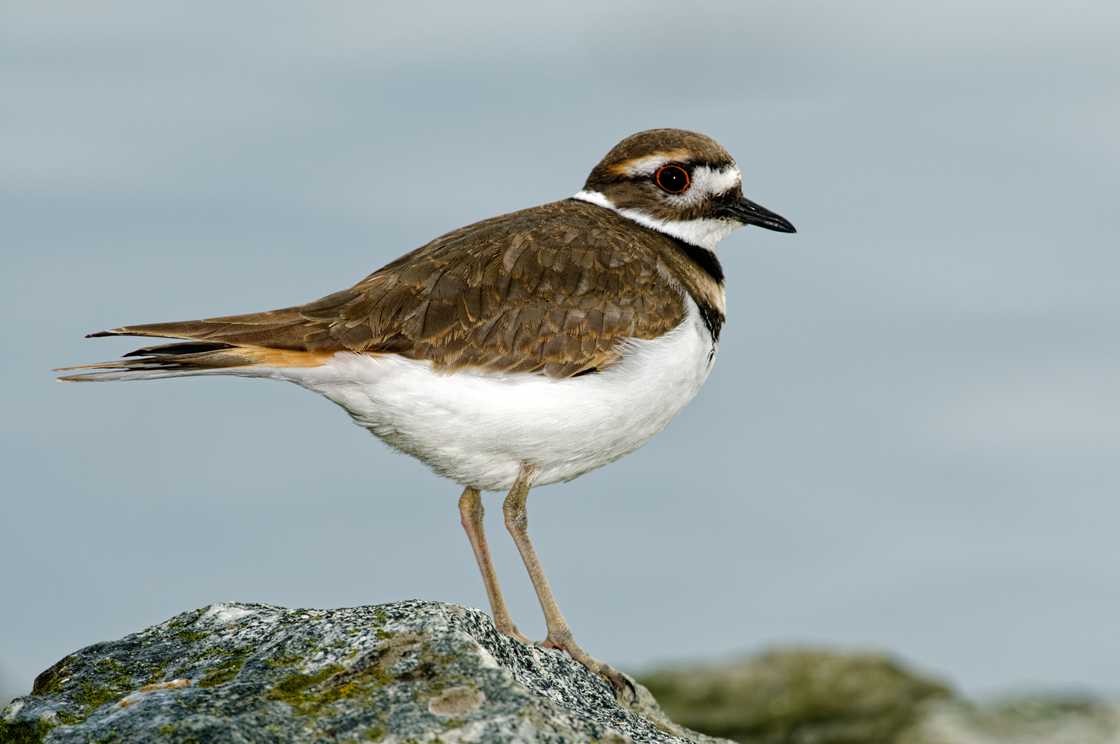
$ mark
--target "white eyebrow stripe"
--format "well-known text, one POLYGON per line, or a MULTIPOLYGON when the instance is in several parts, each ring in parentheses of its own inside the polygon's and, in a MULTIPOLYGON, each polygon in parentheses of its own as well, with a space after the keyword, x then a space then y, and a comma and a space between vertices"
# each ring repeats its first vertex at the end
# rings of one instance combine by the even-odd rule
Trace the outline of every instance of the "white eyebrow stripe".
POLYGON ((675 161, 686 161, 690 154, 686 149, 675 149, 656 152, 646 156, 630 159, 612 167, 611 170, 616 173, 632 177, 652 175, 658 168, 667 163, 675 161))
POLYGON ((628 161, 625 165, 625 171, 626 175, 634 177, 651 175, 664 164, 674 161, 674 157, 664 154, 658 154, 628 161))

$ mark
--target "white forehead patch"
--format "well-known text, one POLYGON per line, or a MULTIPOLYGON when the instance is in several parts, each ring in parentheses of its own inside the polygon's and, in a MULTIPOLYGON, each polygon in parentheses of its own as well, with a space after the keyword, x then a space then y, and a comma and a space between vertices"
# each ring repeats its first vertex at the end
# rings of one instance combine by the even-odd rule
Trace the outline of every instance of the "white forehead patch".
POLYGON ((735 165, 730 165, 720 169, 714 169, 707 166, 698 166, 692 169, 692 187, 690 191, 695 189, 707 195, 721 195, 741 184, 741 173, 735 165))

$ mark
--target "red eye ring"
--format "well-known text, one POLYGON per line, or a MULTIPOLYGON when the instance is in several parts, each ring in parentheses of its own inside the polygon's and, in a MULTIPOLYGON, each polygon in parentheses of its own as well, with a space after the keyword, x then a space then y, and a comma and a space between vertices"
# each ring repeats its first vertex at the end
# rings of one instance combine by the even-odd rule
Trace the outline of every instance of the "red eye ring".
POLYGON ((667 193, 676 195, 684 193, 691 187, 691 181, 688 171, 680 165, 672 164, 666 164, 657 169, 654 175, 654 181, 658 187, 667 193))

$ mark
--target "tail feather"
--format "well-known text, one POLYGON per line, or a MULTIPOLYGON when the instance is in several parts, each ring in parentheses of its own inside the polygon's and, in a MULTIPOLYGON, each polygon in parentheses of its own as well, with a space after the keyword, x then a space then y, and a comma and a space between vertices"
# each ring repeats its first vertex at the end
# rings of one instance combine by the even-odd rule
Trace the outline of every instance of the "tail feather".
POLYGON ((176 342, 143 347, 125 354, 118 360, 58 369, 53 371, 75 373, 58 377, 60 381, 100 381, 150 379, 215 373, 238 374, 255 374, 248 367, 313 367, 324 363, 334 352, 308 351, 308 331, 303 317, 296 307, 278 310, 197 320, 131 325, 88 334, 87 338, 122 336, 160 337, 180 340, 176 342))
POLYGON ((75 373, 59 376, 58 380, 68 382, 84 382, 153 379, 215 373, 236 373, 250 367, 311 367, 321 365, 331 355, 327 353, 296 351, 255 346, 242 346, 219 342, 188 341, 144 347, 127 353, 118 360, 60 368, 52 371, 75 373))
POLYGON ((140 324, 115 328, 87 334, 86 338, 96 338, 118 336, 140 336, 174 338, 206 342, 253 345, 257 344, 280 348, 296 349, 303 348, 306 334, 305 320, 296 307, 272 311, 195 320, 140 324), (267 338, 267 344, 262 343, 267 338))
POLYGON ((257 360, 252 351, 223 343, 186 342, 146 347, 128 353, 118 360, 62 368, 54 371, 77 373, 60 377, 60 381, 100 381, 179 376, 194 374, 256 364, 257 360))
POLYGON ((191 341, 178 343, 164 344, 140 348, 121 355, 125 357, 133 357, 148 356, 158 354, 183 355, 209 352, 236 348, 235 345, 218 342, 204 342, 191 341))

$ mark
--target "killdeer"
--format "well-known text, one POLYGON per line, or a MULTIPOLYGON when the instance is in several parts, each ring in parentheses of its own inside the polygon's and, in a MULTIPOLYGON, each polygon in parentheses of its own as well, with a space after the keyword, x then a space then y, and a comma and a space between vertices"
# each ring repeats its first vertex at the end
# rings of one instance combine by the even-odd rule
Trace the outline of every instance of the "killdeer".
POLYGON ((148 336, 180 341, 140 348, 115 361, 65 368, 65 381, 133 380, 216 374, 290 381, 329 398, 388 445, 415 457, 463 487, 459 513, 483 579, 497 628, 524 641, 508 612, 487 548, 480 491, 508 490, 503 506, 505 524, 523 559, 548 626, 544 646, 563 650, 623 692, 626 678, 576 645, 528 536, 526 503, 530 487, 571 480, 633 451, 662 429, 694 397, 712 368, 725 315, 724 274, 713 250, 719 241, 744 224, 793 233, 790 222, 742 196, 740 171, 726 150, 707 136, 674 128, 639 132, 621 141, 593 168, 582 189, 571 198, 488 219, 446 234, 384 266, 352 286, 308 304, 250 314, 119 327, 89 336, 148 336))

